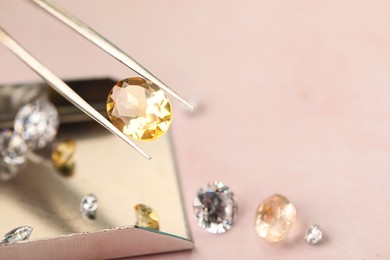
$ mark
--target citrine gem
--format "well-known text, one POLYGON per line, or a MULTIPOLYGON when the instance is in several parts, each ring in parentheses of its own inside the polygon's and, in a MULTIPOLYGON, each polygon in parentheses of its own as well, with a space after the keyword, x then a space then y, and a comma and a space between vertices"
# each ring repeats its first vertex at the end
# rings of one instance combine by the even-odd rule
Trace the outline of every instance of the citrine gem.
POLYGON ((168 129, 171 123, 172 116, 171 105, 167 95, 156 85, 149 81, 142 78, 135 77, 128 78, 118 82, 109 93, 106 105, 108 115, 112 123, 121 131, 128 136, 138 140, 153 140, 164 134, 168 129))
POLYGON ((153 209, 146 205, 142 204, 138 204, 133 208, 135 209, 136 217, 137 220, 136 223, 137 226, 143 227, 155 230, 159 230, 159 218, 157 214, 153 209))

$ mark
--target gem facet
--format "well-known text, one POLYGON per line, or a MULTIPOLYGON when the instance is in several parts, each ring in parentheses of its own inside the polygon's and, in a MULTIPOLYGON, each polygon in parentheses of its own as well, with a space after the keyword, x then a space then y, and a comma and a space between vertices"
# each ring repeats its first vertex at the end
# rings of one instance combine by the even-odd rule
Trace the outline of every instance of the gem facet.
POLYGON ((166 132, 170 126, 172 115, 170 102, 166 94, 156 85, 149 81, 142 78, 135 77, 133 78, 128 78, 118 82, 109 93, 106 106, 108 115, 112 123, 125 134, 137 140, 152 140, 157 138, 166 132))
POLYGON ((136 224, 138 226, 147 228, 155 230, 159 230, 159 218, 156 212, 151 208, 143 204, 138 204, 133 208, 135 208, 136 216, 137 219, 136 224))
POLYGON ((256 217, 255 226, 257 232, 259 236, 263 238, 269 242, 276 242, 284 239, 288 234, 293 226, 295 222, 296 216, 296 211, 294 205, 285 197, 281 195, 277 194, 265 200, 258 208, 256 217))
POLYGON ((25 163, 26 158, 25 158, 28 148, 21 136, 11 131, 6 129, 0 133, 0 154, 5 163, 10 165, 19 166, 25 163))
POLYGON ((323 232, 321 227, 320 226, 315 224, 316 225, 312 225, 308 230, 305 237, 305 241, 308 243, 313 245, 318 243, 322 240, 323 236, 323 232))
POLYGON ((55 107, 49 101, 43 100, 39 100, 34 104, 29 104, 25 105, 19 109, 15 118, 14 124, 14 128, 15 132, 21 135, 24 140, 31 149, 42 148, 48 143, 53 140, 56 135, 59 122, 58 117, 58 113, 55 107))
POLYGON ((235 217, 237 213, 237 205, 235 201, 233 192, 221 182, 212 182, 203 187, 198 190, 193 202, 193 207, 194 213, 200 227, 211 233, 217 234, 226 232, 226 231, 230 230, 234 222, 235 217))
POLYGON ((76 150, 76 144, 75 140, 69 139, 70 140, 65 140, 57 143, 53 146, 52 155, 52 160, 53 164, 59 171, 65 175, 70 176, 73 172, 75 163, 74 158, 74 157, 76 150))
POLYGON ((1 243, 6 244, 10 244, 28 239, 29 238, 31 234, 33 229, 31 227, 25 226, 21 226, 23 227, 19 227, 12 230, 5 235, 1 241, 1 243))
POLYGON ((96 213, 98 206, 98 201, 96 196, 92 194, 88 194, 82 198, 80 205, 80 211, 82 214, 84 216, 89 219, 95 219, 96 217, 96 213))

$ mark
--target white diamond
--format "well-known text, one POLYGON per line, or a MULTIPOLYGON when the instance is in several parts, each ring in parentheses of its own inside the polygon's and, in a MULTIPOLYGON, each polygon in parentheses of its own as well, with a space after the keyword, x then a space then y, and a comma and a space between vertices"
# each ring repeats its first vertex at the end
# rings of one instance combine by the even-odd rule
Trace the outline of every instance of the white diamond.
POLYGON ((82 214, 83 215, 88 218, 93 219, 95 218, 97 209, 98 207, 98 201, 96 196, 92 194, 88 194, 82 198, 80 205, 80 211, 82 214))
POLYGON ((21 166, 12 165, 5 163, 3 159, 1 157, 0 159, 0 180, 3 181, 7 181, 13 178, 18 174, 20 167, 21 166))
POLYGON ((20 108, 15 118, 14 124, 14 128, 15 132, 21 135, 24 140, 28 145, 31 149, 42 148, 48 143, 53 140, 56 135, 59 122, 58 119, 58 113, 56 109, 49 101, 44 100, 40 100, 33 104, 27 104, 20 108))
POLYGON ((213 182, 208 184, 204 187, 198 190, 193 202, 193 207, 194 213, 199 225, 208 232, 216 234, 223 233, 231 229, 237 212, 237 205, 235 202, 233 192, 221 182, 213 182))
POLYGON ((313 245, 316 244, 322 240, 323 236, 323 232, 320 226, 318 225, 312 225, 308 230, 305 237, 305 241, 308 243, 313 245))
POLYGON ((25 226, 21 226, 23 227, 14 228, 16 229, 12 230, 5 235, 4 236, 1 242, 1 243, 5 244, 9 244, 25 240, 29 238, 31 234, 33 229, 31 227, 25 226))
POLYGON ((25 158, 28 148, 24 141, 20 135, 12 132, 12 131, 5 129, 0 134, 0 154, 2 158, 6 164, 14 165, 18 166, 24 164, 26 158, 25 158))

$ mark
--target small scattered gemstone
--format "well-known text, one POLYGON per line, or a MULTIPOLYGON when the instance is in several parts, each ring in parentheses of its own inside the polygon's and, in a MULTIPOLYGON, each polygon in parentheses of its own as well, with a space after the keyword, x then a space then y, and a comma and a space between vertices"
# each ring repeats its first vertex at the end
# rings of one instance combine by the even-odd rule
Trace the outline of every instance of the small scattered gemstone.
POLYGON ((21 167, 22 166, 12 165, 7 163, 2 159, 0 157, 0 180, 3 181, 7 181, 17 176, 18 173, 21 167))
POLYGON ((255 226, 257 232, 259 236, 263 238, 269 242, 276 242, 284 239, 288 235, 294 224, 296 219, 296 211, 294 205, 285 197, 281 195, 277 194, 265 200, 258 208, 256 217, 255 226))
POLYGON ((143 204, 138 204, 134 207, 135 209, 136 217, 137 221, 136 222, 136 226, 143 227, 155 230, 159 230, 159 218, 157 213, 151 208, 143 204))
POLYGON ((21 241, 26 240, 30 237, 31 234, 33 229, 31 227, 27 226, 21 226, 23 227, 14 228, 16 229, 12 230, 5 235, 1 241, 1 243, 6 244, 10 244, 21 241))
POLYGON ((170 126, 172 115, 170 102, 166 94, 156 85, 149 81, 142 78, 133 77, 135 78, 128 78, 118 82, 109 93, 106 106, 108 115, 112 123, 121 131, 125 134, 137 140, 153 140, 164 134, 170 126))
POLYGON ((69 176, 73 173, 75 164, 74 155, 75 157, 76 147, 76 141, 72 139, 68 139, 70 140, 65 140, 57 143, 53 146, 52 155, 52 160, 53 164, 57 170, 59 170, 64 175, 69 176))
POLYGON ((43 100, 39 100, 34 104, 29 104, 25 105, 19 109, 15 118, 14 124, 14 128, 15 132, 22 136, 24 140, 31 149, 42 148, 47 144, 53 140, 56 135, 59 122, 58 117, 58 113, 55 107, 49 101, 43 100))
POLYGON ((98 206, 98 201, 96 196, 92 194, 88 194, 82 198, 80 205, 80 211, 82 215, 90 219, 95 219, 98 206))
POLYGON ((10 165, 19 166, 24 164, 26 160, 26 155, 28 148, 26 144, 20 135, 13 132, 7 129, 0 132, 0 154, 5 163, 10 165))
POLYGON ((237 213, 237 205, 235 201, 233 192, 231 191, 229 187, 220 182, 212 182, 203 187, 198 190, 193 202, 193 208, 195 216, 200 227, 211 233, 218 234, 223 233, 231 229, 237 213))
POLYGON ((313 245, 318 243, 322 240, 323 236, 323 232, 321 227, 318 225, 312 225, 308 230, 305 237, 305 241, 308 243, 313 245))

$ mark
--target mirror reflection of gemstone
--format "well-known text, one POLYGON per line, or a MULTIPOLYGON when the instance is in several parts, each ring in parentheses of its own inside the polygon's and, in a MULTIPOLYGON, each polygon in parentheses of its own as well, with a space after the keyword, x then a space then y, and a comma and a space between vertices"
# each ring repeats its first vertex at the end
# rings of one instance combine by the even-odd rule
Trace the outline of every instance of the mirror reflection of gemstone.
POLYGON ((5 244, 10 244, 21 241, 26 240, 30 237, 31 234, 33 229, 31 227, 27 226, 23 226, 16 228, 7 233, 2 239, 0 243, 5 244))
POLYGON ((52 141, 56 135, 59 122, 57 109, 48 101, 44 99, 40 99, 34 104, 28 104, 21 107, 18 111, 15 118, 14 123, 14 131, 20 135, 29 147, 29 148, 33 149, 42 148, 52 141))
POLYGON ((150 207, 143 204, 138 204, 133 208, 135 209, 136 217, 137 220, 135 225, 141 227, 143 227, 155 230, 159 230, 159 218, 156 212, 151 208, 150 207))
POLYGON ((97 197, 93 194, 89 194, 85 196, 84 196, 81 201, 80 204, 80 213, 85 217, 88 219, 96 219, 96 215, 98 206, 98 201, 97 197))
POLYGON ((217 234, 224 233, 232 228, 237 212, 237 205, 235 201, 233 192, 221 182, 212 182, 198 190, 193 202, 193 207, 194 213, 200 227, 211 233, 217 234))
POLYGON ((54 166, 63 176, 67 176, 68 177, 72 175, 73 175, 75 166, 75 160, 74 160, 76 149, 76 141, 72 139, 68 139, 68 140, 61 141, 56 143, 53 147, 52 154, 52 161, 54 166))

